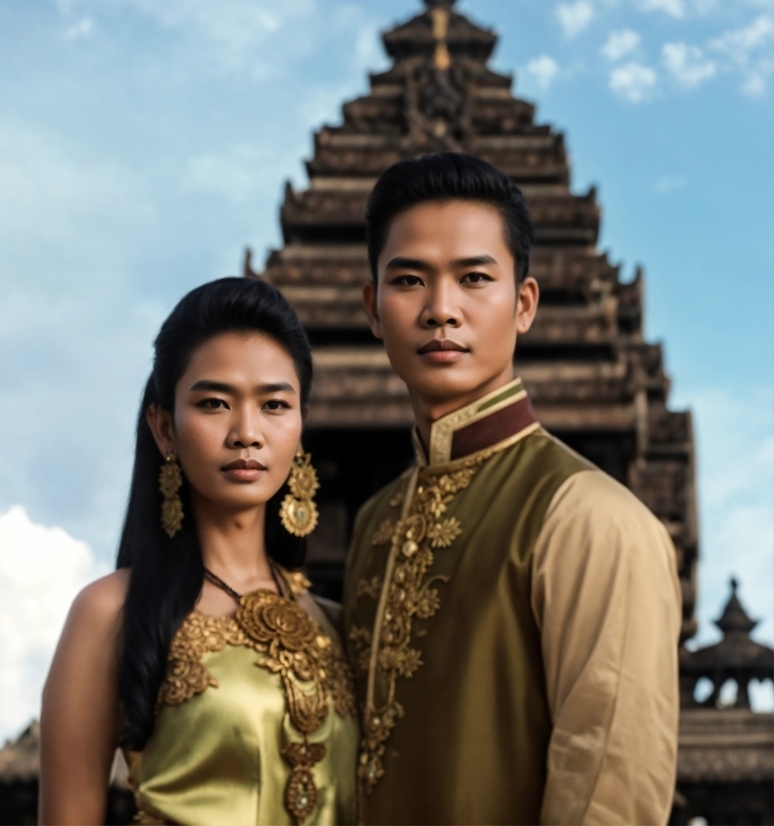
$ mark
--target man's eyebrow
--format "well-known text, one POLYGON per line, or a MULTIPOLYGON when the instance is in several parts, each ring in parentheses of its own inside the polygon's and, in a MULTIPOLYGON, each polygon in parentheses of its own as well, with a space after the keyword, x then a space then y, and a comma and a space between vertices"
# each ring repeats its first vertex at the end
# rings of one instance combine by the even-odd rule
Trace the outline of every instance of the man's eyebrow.
POLYGON ((492 264, 496 264, 498 263, 495 258, 487 254, 483 254, 478 256, 474 256, 456 260, 453 263, 454 266, 461 267, 469 267, 492 264))
MULTIPOLYGON (((197 381, 191 388, 191 391, 209 391, 233 395, 237 395, 238 391, 235 387, 226 383, 205 379, 197 381)), ((260 394, 269 394, 279 392, 283 392, 296 393, 295 389, 289 382, 277 382, 258 385, 254 390, 260 394)))
POLYGON ((412 269, 426 272, 432 269, 431 265, 421 260, 398 256, 396 256, 389 261, 386 265, 386 269, 412 269))

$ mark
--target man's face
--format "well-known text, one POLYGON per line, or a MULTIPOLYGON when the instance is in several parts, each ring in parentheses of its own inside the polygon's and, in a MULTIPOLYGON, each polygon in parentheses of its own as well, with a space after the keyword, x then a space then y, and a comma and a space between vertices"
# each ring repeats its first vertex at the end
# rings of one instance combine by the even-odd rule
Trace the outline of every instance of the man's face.
POLYGON ((386 241, 378 260, 378 283, 364 286, 364 299, 374 335, 383 339, 390 361, 413 395, 430 402, 458 399, 464 404, 510 381, 517 334, 528 331, 537 306, 537 283, 529 277, 517 290, 514 258, 506 242, 503 218, 493 206, 464 201, 422 203, 406 210, 392 219, 386 241))

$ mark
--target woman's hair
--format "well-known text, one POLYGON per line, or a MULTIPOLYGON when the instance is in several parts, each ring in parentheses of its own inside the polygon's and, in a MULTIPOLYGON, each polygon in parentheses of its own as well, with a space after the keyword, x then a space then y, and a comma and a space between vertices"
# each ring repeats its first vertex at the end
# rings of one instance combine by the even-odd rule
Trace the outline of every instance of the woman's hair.
MULTIPOLYGON (((147 383, 138 416, 135 459, 126 515, 118 551, 117 568, 131 567, 130 581, 124 609, 119 672, 119 695, 123 716, 122 743, 130 749, 142 750, 153 729, 157 697, 164 676, 170 643, 181 623, 194 606, 203 583, 203 565, 198 538, 191 517, 188 483, 184 481, 180 493, 186 515, 181 529, 171 539, 163 532, 160 519, 162 499, 158 481, 163 460, 145 418, 150 405, 159 405, 172 413, 176 385, 197 348, 216 335, 231 332, 261 332, 274 338, 292 356, 300 383, 302 407, 307 404, 312 378, 312 362, 309 342, 297 315, 282 295, 271 285, 253 278, 222 278, 194 289, 180 301, 163 324, 156 339, 153 371, 147 383)), ((280 524, 279 503, 287 491, 285 484, 267 504, 265 535, 268 556, 287 568, 303 565, 305 550, 304 541, 290 535, 280 524)))

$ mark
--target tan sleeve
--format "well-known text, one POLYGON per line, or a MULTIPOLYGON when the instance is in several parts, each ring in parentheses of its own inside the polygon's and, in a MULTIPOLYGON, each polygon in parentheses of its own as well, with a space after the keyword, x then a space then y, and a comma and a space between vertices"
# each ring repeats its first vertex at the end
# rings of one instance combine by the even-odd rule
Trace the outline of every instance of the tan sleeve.
POLYGON ((555 494, 536 542, 533 565, 532 606, 540 628, 548 697, 553 725, 547 760, 547 780, 541 815, 541 824, 666 824, 670 813, 675 781, 679 703, 677 648, 681 616, 680 593, 673 545, 663 525, 628 490, 600 471, 590 469, 571 476, 555 494))

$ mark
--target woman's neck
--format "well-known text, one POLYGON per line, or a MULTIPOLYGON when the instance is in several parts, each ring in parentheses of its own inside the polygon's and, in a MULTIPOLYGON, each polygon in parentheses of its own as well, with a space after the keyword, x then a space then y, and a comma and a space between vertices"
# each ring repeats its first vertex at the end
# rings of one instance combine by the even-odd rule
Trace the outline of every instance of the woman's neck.
POLYGON ((265 505, 247 510, 226 512, 192 494, 192 508, 202 555, 203 564, 229 584, 237 592, 246 593, 261 587, 271 587, 273 576, 265 548, 265 505))

